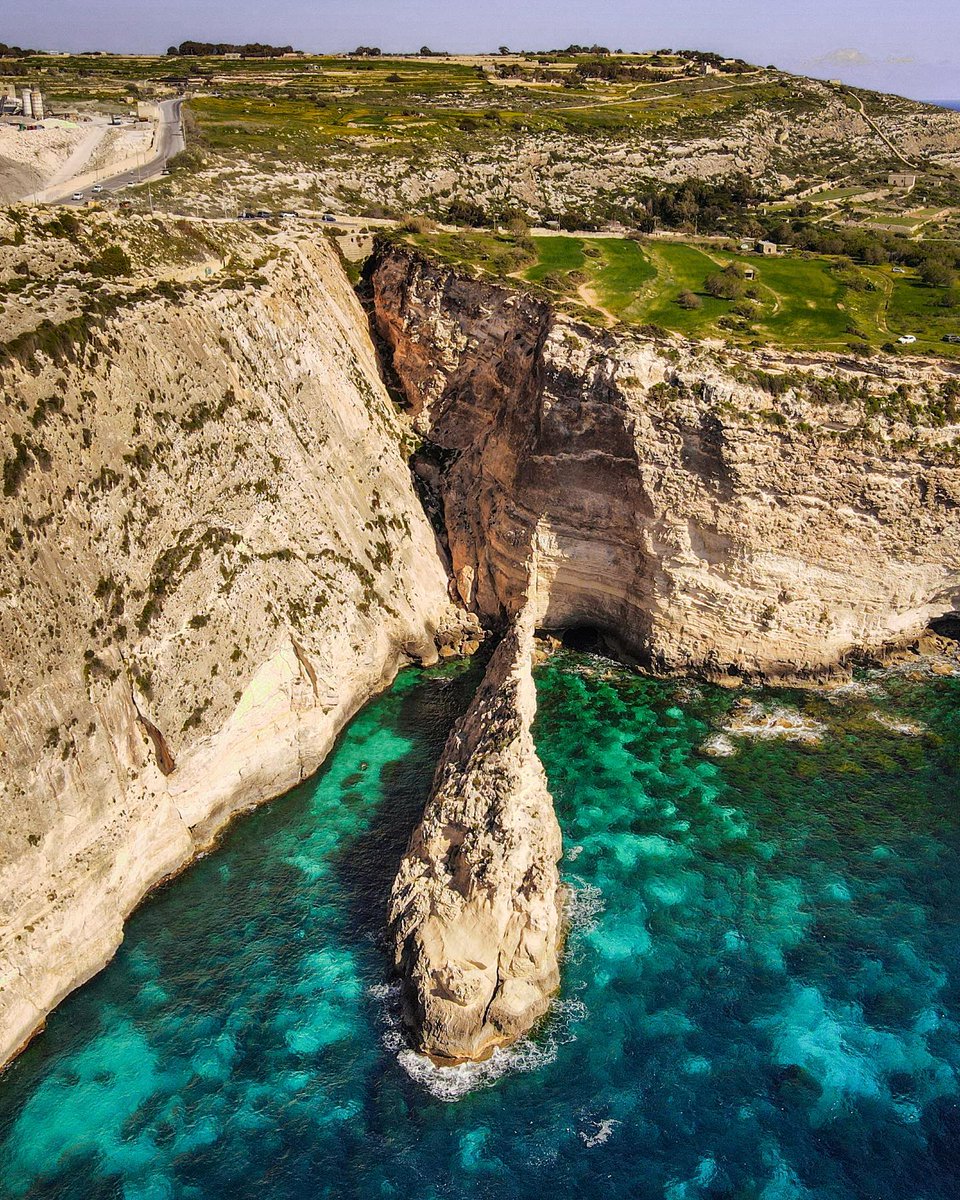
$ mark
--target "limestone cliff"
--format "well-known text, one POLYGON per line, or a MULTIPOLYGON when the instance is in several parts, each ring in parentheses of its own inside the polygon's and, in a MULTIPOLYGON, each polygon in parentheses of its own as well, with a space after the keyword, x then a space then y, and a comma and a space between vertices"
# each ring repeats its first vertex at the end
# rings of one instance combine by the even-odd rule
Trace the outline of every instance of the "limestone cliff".
POLYGON ((559 984, 558 949, 561 932, 561 900, 557 864, 562 852, 560 831, 530 730, 537 703, 531 669, 534 612, 528 607, 515 619, 494 654, 473 704, 449 737, 421 824, 416 828, 394 884, 389 913, 403 987, 404 1014, 417 1048, 440 1062, 483 1059, 494 1047, 516 1040, 543 1014, 559 984))
POLYGON ((529 732, 535 701, 528 663, 532 627, 597 627, 656 670, 701 670, 715 677, 820 678, 855 654, 914 638, 930 619, 960 608, 959 383, 944 366, 790 362, 588 328, 556 317, 538 298, 457 275, 402 248, 381 249, 371 272, 376 324, 423 441, 415 462, 473 625, 450 603, 444 554, 412 484, 406 459, 414 443, 384 390, 363 312, 333 254, 313 240, 222 224, 16 214, 0 222, 0 273, 7 288, 9 341, 0 346, 4 434, 0 541, 0 1063, 28 1038, 59 999, 104 964, 120 943, 124 918, 154 883, 184 867, 234 813, 282 792, 315 770, 349 716, 407 660, 431 661, 471 640, 481 615, 508 629, 474 706, 449 741, 429 806, 401 867, 391 909, 410 1022, 422 1048, 442 1059, 475 1058, 527 1028, 544 1010, 557 979, 559 833, 529 732))
POLYGON ((420 469, 439 495, 460 593, 478 613, 494 618, 518 611, 525 590, 524 557, 534 528, 542 537, 538 623, 549 628, 596 627, 654 670, 703 671, 718 678, 816 679, 843 669, 850 656, 914 637, 934 618, 960 606, 960 479, 956 377, 948 364, 847 362, 828 356, 806 363, 639 336, 626 329, 600 332, 558 317, 538 298, 453 272, 402 246, 381 246, 370 275, 377 324, 389 364, 412 407, 416 427, 429 442, 420 469))
MULTIPOLYGON (((94 295, 96 311, 26 330, 0 352, 4 445, 0 586, 0 1063, 14 1053, 61 998, 104 964, 120 944, 124 918, 154 884, 182 868, 234 813, 281 793, 314 771, 348 718, 409 659, 436 660, 435 638, 455 644, 459 636, 441 553, 411 484, 403 426, 383 388, 362 310, 332 252, 313 241, 246 235, 247 265, 179 288, 136 277, 89 288, 81 274, 63 282, 68 303, 94 295)), ((144 223, 143 241, 183 235, 210 239, 218 233, 160 221, 144 223)), ((28 254, 23 217, 11 253, 28 254)))

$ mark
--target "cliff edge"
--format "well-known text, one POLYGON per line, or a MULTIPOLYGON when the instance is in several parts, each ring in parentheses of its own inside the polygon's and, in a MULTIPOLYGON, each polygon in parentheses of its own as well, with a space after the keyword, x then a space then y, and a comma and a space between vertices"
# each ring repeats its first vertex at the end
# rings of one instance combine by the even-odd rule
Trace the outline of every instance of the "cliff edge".
POLYGON ((15 215, 12 237, 0 241, 0 265, 51 313, 0 348, 3 441, 0 586, 0 1064, 16 1052, 61 998, 108 962, 123 937, 123 921, 150 888, 185 866, 235 813, 281 794, 313 773, 350 717, 408 661, 437 661, 437 642, 456 648, 464 632, 449 599, 445 563, 412 485, 407 459, 407 429, 383 388, 363 312, 333 252, 320 239, 270 238, 232 224, 15 215), (123 238, 130 267, 117 249, 103 263, 126 272, 88 286, 77 238, 99 245, 123 238))
POLYGON ((377 330, 424 442, 417 467, 437 498, 461 596, 479 615, 495 620, 517 609, 526 589, 525 549, 536 529, 541 542, 538 625, 553 630, 594 628, 647 668, 665 672, 698 672, 719 680, 815 681, 846 674, 856 656, 915 639, 930 621, 960 608, 960 382, 955 364, 917 359, 893 363, 825 355, 803 358, 642 336, 626 328, 600 332, 555 314, 536 296, 459 273, 403 245, 381 245, 370 272, 377 330))

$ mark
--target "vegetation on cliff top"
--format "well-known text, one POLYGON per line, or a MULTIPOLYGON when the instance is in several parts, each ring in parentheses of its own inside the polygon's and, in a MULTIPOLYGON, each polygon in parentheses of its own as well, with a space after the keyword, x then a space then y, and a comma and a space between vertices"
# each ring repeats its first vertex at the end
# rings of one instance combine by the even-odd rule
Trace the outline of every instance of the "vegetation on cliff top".
POLYGON ((671 204, 687 219, 709 220, 709 196, 696 213, 683 181, 720 182, 736 177, 749 180, 750 200, 866 211, 862 219, 915 224, 936 219, 960 201, 949 155, 960 146, 960 118, 929 106, 828 84, 718 55, 688 50, 627 54, 596 46, 478 56, 386 55, 367 45, 350 55, 283 56, 290 48, 185 43, 166 56, 132 58, 117 55, 25 56, 10 63, 10 74, 29 80, 42 68, 50 105, 73 108, 88 100, 121 112, 135 99, 186 93, 189 152, 180 170, 155 189, 156 197, 213 213, 229 195, 237 207, 313 205, 364 216, 401 216, 410 210, 440 218, 457 202, 478 203, 491 218, 518 207, 534 218, 606 223, 642 207, 649 217, 668 222, 671 204), (903 170, 905 156, 924 181, 924 195, 878 198, 890 170, 903 170), (805 198, 812 185, 824 185, 817 197, 805 198))
POLYGON ((939 278, 913 244, 904 244, 902 262, 915 265, 858 262, 848 255, 824 255, 800 250, 770 258, 740 249, 736 242, 705 239, 697 243, 672 240, 481 233, 455 234, 427 231, 406 235, 423 251, 459 267, 479 270, 490 276, 543 291, 564 312, 607 324, 655 325, 689 337, 719 339, 740 345, 775 345, 794 349, 889 353, 908 335, 918 339, 904 350, 958 356, 960 346, 942 341, 944 335, 960 333, 960 301, 954 268, 948 264, 939 278), (730 288, 719 287, 717 276, 730 282, 730 288))

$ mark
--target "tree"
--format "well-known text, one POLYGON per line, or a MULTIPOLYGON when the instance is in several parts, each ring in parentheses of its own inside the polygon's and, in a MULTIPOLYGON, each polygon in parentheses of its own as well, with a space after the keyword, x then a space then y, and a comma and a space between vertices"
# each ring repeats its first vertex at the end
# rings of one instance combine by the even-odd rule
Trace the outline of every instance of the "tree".
POLYGON ((952 287, 956 280, 955 271, 946 263, 937 259, 929 259, 920 266, 919 273, 920 277, 925 284, 932 287, 940 287, 947 288, 952 287))
POLYGON ((501 56, 508 55, 510 52, 509 47, 505 45, 498 46, 498 52, 501 56))
POLYGON ((460 199, 453 199, 448 207, 447 214, 448 219, 451 223, 475 227, 483 227, 489 225, 489 218, 484 208, 472 201, 460 199))
POLYGON ((704 290, 712 296, 729 300, 742 300, 746 294, 746 285, 741 269, 737 264, 731 263, 723 271, 710 274, 704 281, 704 290))

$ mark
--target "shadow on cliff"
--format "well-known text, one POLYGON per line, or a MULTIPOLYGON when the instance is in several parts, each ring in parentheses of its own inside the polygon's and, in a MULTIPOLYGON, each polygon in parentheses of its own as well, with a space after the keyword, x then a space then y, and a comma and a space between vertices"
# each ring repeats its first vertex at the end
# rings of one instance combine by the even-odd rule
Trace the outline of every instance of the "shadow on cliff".
MULTIPOLYGON (((383 798, 364 833, 349 842, 336 862, 337 886, 348 899, 348 932, 355 943, 365 940, 385 947, 387 906, 390 890, 409 837, 419 821, 431 789, 434 773, 450 729, 467 709, 479 685, 493 647, 485 644, 471 660, 452 663, 425 673, 422 685, 405 695, 396 732, 412 743, 408 753, 385 769, 382 779, 383 798)), ((362 786, 362 782, 351 779, 350 786, 362 786)), ((389 962, 384 952, 384 967, 389 962)))

